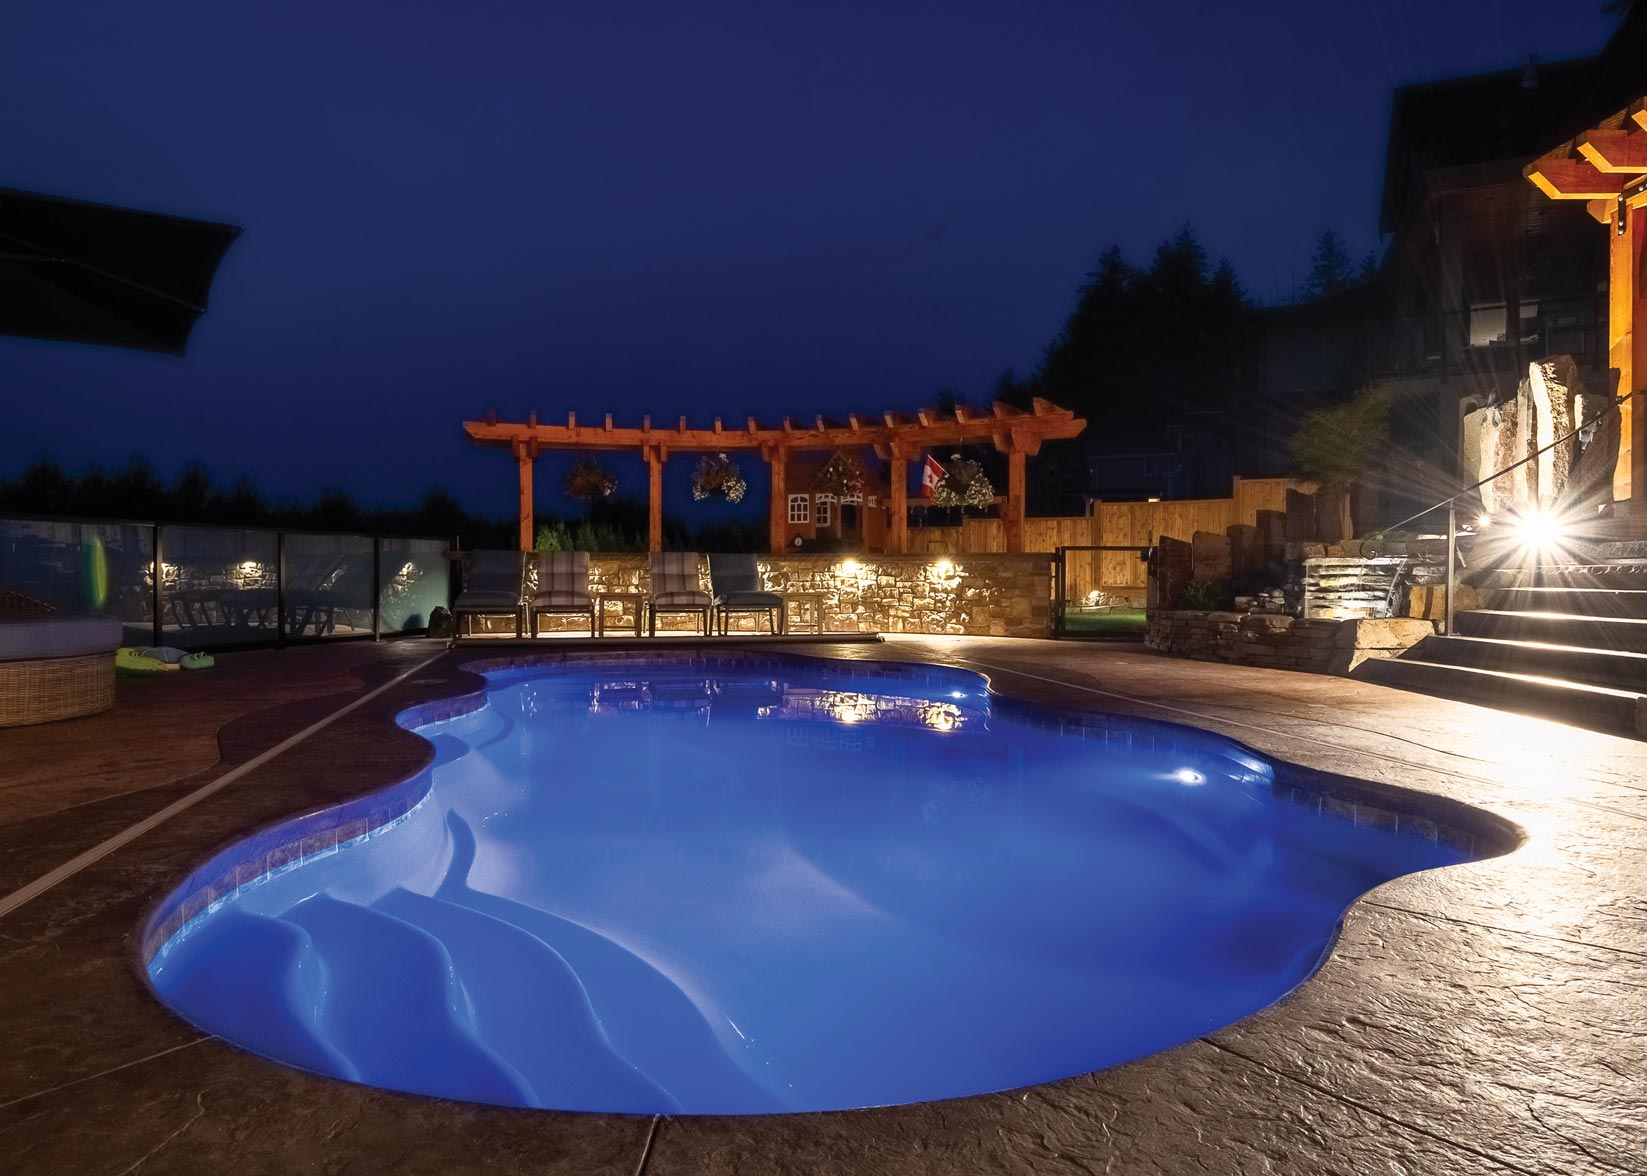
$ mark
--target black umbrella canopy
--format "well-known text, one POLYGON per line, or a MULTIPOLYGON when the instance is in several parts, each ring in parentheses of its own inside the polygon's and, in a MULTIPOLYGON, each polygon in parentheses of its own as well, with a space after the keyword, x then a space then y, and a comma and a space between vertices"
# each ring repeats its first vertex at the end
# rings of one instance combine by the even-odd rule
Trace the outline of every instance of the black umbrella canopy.
POLYGON ((240 232, 238 227, 0 188, 0 334, 89 343, 182 354, 193 326, 206 307, 208 292, 222 257, 240 232))

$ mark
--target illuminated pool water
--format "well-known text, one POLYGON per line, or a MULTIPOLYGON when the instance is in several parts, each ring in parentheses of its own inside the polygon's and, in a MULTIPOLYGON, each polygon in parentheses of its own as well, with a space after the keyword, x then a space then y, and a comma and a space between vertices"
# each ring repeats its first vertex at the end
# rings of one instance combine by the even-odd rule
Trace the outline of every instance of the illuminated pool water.
POLYGON ((1226 740, 1187 728, 1111 717, 1072 726, 1049 713, 990 699, 977 676, 927 667, 874 678, 796 663, 780 670, 653 665, 513 670, 489 675, 487 706, 416 728, 438 748, 426 796, 396 821, 236 888, 165 941, 148 966, 159 996, 197 1026, 282 1063, 391 1089, 511 1105, 626 1112, 749 1113, 847 1108, 950 1097, 1035 1083, 1105 1067, 1197 1037, 1273 1002, 1312 972, 1352 899, 1395 875, 1463 860, 1443 837, 1325 813, 1277 785, 1273 767, 1226 740))

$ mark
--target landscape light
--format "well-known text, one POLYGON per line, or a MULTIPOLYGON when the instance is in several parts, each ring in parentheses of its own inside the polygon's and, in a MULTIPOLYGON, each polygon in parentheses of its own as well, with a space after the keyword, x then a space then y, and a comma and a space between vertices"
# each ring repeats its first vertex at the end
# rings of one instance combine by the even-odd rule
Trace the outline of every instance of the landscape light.
POLYGON ((1523 549, 1540 550, 1550 547, 1564 535, 1565 525, 1561 519, 1543 510, 1537 510, 1518 516, 1510 524, 1512 533, 1523 549))

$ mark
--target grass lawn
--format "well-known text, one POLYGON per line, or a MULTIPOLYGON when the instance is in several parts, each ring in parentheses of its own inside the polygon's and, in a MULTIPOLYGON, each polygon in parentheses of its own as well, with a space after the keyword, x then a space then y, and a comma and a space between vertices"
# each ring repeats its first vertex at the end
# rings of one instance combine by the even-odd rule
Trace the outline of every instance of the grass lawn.
POLYGON ((1146 615, 1144 609, 1127 609, 1123 608, 1087 611, 1069 610, 1064 617, 1064 628, 1066 633, 1076 636, 1131 638, 1143 636, 1146 630, 1146 615))

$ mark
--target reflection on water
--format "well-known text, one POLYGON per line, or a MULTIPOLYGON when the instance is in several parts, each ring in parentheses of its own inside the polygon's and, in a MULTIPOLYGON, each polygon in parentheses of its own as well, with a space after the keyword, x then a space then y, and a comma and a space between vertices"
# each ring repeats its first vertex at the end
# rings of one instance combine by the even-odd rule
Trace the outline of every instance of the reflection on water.
POLYGON ((525 682, 517 692, 521 715, 530 718, 576 713, 597 717, 636 712, 687 713, 707 723, 711 717, 752 717, 762 720, 824 720, 845 724, 920 728, 938 732, 955 732, 987 727, 989 708, 983 691, 944 690, 941 698, 840 689, 768 679, 697 677, 670 678, 654 676, 648 679, 614 678, 576 684, 525 682))

